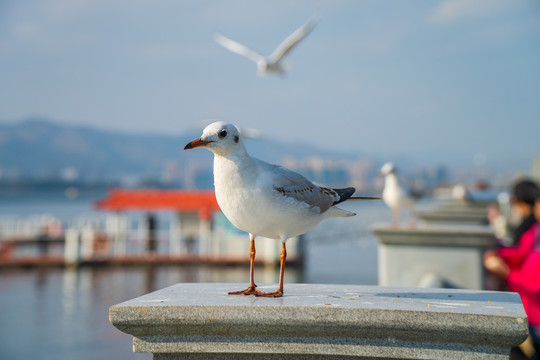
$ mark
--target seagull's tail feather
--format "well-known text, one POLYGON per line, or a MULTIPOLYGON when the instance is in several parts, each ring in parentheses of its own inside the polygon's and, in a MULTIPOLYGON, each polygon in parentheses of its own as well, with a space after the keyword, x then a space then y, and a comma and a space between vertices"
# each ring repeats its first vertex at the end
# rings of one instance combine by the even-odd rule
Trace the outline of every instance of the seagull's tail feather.
MULTIPOLYGON (((356 190, 354 187, 346 187, 348 188, 335 189, 331 189, 335 194, 334 194, 338 199, 333 202, 333 206, 330 207, 326 213, 326 218, 335 217, 344 217, 355 216, 356 214, 352 212, 342 209, 336 206, 335 205, 348 200, 373 200, 380 199, 380 197, 361 196, 357 197, 352 196, 356 190)), ((325 188, 323 189, 330 190, 330 189, 325 188)))
POLYGON ((380 200, 381 198, 381 197, 363 196, 359 196, 357 197, 351 197, 347 199, 349 201, 354 200, 352 201, 365 200, 380 200))
POLYGON ((324 213, 326 218, 341 217, 347 217, 354 216, 357 214, 340 208, 336 206, 332 206, 324 213))

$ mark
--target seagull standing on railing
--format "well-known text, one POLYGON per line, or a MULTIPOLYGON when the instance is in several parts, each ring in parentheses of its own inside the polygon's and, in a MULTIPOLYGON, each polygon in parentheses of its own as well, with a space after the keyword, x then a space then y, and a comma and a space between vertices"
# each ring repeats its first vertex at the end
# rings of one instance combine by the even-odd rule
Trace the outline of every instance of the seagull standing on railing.
POLYGON ((232 224, 240 229, 249 233, 251 243, 250 250, 250 283, 247 289, 228 293, 233 294, 279 297, 283 295, 283 279, 286 256, 286 240, 293 237, 303 234, 327 218, 355 216, 354 213, 339 208, 335 205, 347 200, 357 200, 380 199, 372 197, 351 197, 356 190, 352 187, 340 189, 333 189, 314 184, 299 174, 285 168, 267 163, 252 157, 247 153, 240 132, 234 125, 216 121, 205 128, 201 137, 187 144, 185 150, 203 146, 214 153, 214 182, 217 201, 222 211, 232 224), (253 278, 255 253, 255 241, 256 236, 282 240, 282 251, 280 255, 280 276, 278 289, 273 292, 262 292, 258 290, 253 278))
POLYGON ((304 25, 295 31, 284 40, 274 51, 270 56, 266 57, 255 51, 219 33, 214 34, 214 39, 222 46, 231 51, 248 58, 255 62, 257 66, 259 76, 264 76, 268 72, 272 72, 282 74, 286 71, 286 67, 282 62, 283 57, 288 54, 293 47, 301 40, 312 31, 312 30, 317 23, 317 18, 313 18, 304 25))
POLYGON ((400 210, 407 207, 410 211, 411 221, 411 226, 416 226, 416 214, 414 208, 416 201, 419 197, 418 193, 412 190, 400 186, 397 176, 395 166, 391 163, 384 164, 379 173, 379 176, 385 176, 385 182, 382 194, 383 201, 393 210, 393 225, 397 227, 400 222, 400 210))

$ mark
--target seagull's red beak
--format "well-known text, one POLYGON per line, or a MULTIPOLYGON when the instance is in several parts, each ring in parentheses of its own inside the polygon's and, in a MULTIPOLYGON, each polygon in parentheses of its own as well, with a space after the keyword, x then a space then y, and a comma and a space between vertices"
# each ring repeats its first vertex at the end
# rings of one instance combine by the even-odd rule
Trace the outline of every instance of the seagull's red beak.
POLYGON ((212 141, 208 140, 203 140, 200 138, 197 139, 192 141, 185 145, 184 150, 189 149, 205 146, 212 141))

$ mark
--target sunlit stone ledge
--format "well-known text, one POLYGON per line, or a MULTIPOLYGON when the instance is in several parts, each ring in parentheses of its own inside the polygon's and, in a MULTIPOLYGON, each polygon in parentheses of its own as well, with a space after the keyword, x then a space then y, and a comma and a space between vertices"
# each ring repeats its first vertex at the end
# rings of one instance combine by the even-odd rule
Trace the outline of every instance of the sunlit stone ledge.
MULTIPOLYGON (((229 296, 227 292, 245 287, 245 284, 178 284, 111 307, 109 320, 117 329, 134 336, 134 351, 154 353, 154 359, 339 359, 364 358, 410 359, 508 359, 510 348, 523 342, 527 336, 527 321, 519 296, 514 293, 460 290, 341 285, 286 284, 283 298, 258 298, 251 296, 229 296)), ((260 285, 260 289, 267 291, 274 289, 275 285, 260 285)))

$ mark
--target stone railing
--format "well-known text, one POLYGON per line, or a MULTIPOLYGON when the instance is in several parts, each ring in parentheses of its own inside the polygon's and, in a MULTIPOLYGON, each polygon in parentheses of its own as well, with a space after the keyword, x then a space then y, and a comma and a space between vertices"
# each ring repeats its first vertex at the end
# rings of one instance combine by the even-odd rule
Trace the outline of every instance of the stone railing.
POLYGON ((487 206, 491 203, 497 203, 495 198, 490 201, 479 201, 475 202, 467 201, 452 201, 444 202, 430 211, 419 211, 419 217, 424 221, 430 223, 449 223, 472 224, 480 225, 487 224, 487 206))
MULTIPOLYGON (((156 360, 165 359, 343 359, 359 358, 402 359, 508 359, 510 348, 523 342, 527 336, 527 321, 519 296, 513 293, 460 290, 384 287, 370 286, 290 284, 285 286, 285 295, 281 298, 258 298, 251 296, 228 296, 227 291, 240 289, 242 284, 178 284, 111 307, 110 320, 118 329, 134 336, 134 351, 153 353, 156 360)), ((259 287, 266 292, 276 286, 272 285, 259 287)))
POLYGON ((472 289, 485 289, 485 273, 482 262, 484 252, 490 245, 494 236, 494 230, 488 226, 476 225, 432 225, 421 224, 413 228, 408 227, 394 228, 388 225, 376 225, 372 229, 379 242, 378 254, 379 260, 379 285, 388 286, 454 287, 472 289))

